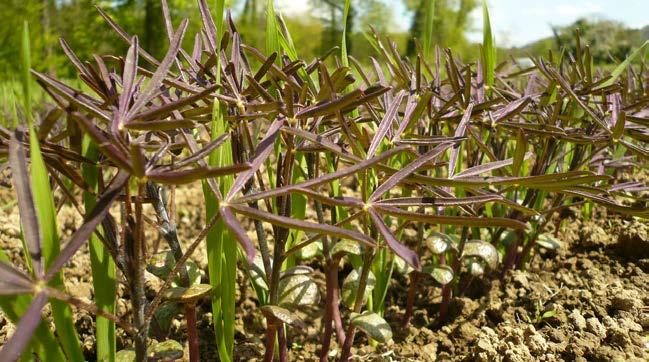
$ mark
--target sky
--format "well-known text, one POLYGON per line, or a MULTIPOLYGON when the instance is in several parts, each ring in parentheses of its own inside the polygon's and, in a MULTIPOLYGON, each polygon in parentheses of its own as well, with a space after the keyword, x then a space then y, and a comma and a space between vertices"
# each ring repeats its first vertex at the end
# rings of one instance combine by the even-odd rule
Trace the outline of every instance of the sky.
MULTIPOLYGON (((504 46, 521 46, 542 38, 552 36, 550 25, 565 26, 582 17, 613 20, 619 21, 632 28, 638 28, 649 25, 649 0, 489 0, 488 4, 493 31, 496 37, 497 44, 504 46)), ((410 25, 411 15, 405 9, 401 0, 381 0, 393 9, 395 30, 406 31, 410 25)), ((309 12, 309 0, 277 0, 277 8, 288 13, 295 14, 309 12)), ((470 40, 478 42, 482 40, 482 11, 480 6, 471 14, 474 26, 467 34, 470 40)))

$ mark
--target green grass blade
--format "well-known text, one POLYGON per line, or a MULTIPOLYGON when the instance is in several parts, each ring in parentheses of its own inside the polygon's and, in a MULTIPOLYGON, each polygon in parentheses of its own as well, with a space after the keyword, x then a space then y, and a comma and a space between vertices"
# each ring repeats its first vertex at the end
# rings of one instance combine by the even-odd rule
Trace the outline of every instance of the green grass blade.
POLYGON ((341 44, 341 60, 343 66, 348 67, 349 65, 347 46, 346 38, 347 36, 347 25, 350 7, 350 0, 345 0, 345 5, 343 15, 343 26, 341 44))
POLYGON ((425 27, 422 35, 424 56, 426 60, 430 60, 432 56, 432 47, 433 29, 435 10, 435 0, 425 0, 425 27))
MULTIPOLYGON (((37 210, 42 242, 42 252, 45 269, 53 262, 60 251, 60 245, 56 220, 56 212, 48 172, 41 153, 37 135, 32 125, 31 112, 31 92, 29 75, 30 61, 30 46, 28 26, 26 22, 23 29, 22 44, 22 62, 23 101, 29 125, 31 172, 31 183, 35 206, 38 205, 37 210)), ((52 313, 56 328, 58 338, 69 360, 78 361, 84 360, 80 342, 76 332, 72 310, 65 302, 51 300, 52 313)), ((63 287, 63 280, 60 272, 52 280, 51 285, 57 287, 63 287)))
POLYGON ((21 62, 22 60, 21 78, 23 93, 23 105, 28 124, 31 124, 32 118, 31 95, 31 81, 30 77, 31 61, 31 56, 28 21, 25 21, 23 27, 21 46, 21 62))
MULTIPOLYGON (((227 231, 226 225, 220 219, 207 235, 206 240, 208 259, 208 270, 210 277, 210 283, 213 288, 212 298, 213 320, 219 356, 220 361, 227 362, 233 361, 235 300, 237 249, 237 242, 227 231)), ((212 111, 211 133, 213 140, 228 131, 228 126, 223 116, 224 112, 219 101, 215 99, 212 111)), ((211 152, 208 162, 211 166, 232 165, 231 143, 228 139, 217 149, 211 152)), ((218 200, 207 183, 203 181, 203 191, 206 204, 206 216, 209 221, 218 211, 218 200)), ((225 5, 225 0, 216 0, 216 11, 215 24, 217 31, 217 41, 220 41, 223 35, 223 21, 225 5)), ((234 181, 233 176, 222 176, 218 182, 222 194, 226 194, 234 181)), ((220 83, 221 73, 216 72, 216 82, 220 83)), ((220 59, 217 58, 216 69, 220 69, 220 59)))
MULTIPOLYGON (((56 211, 47 171, 40 149, 36 133, 31 127, 30 130, 31 183, 35 205, 39 205, 37 209, 42 241, 42 253, 46 269, 56 258, 60 251, 60 243, 56 220, 56 211)), ((75 327, 73 314, 70 306, 63 302, 56 300, 51 301, 53 319, 55 323, 58 338, 69 360, 80 361, 84 359, 79 339, 75 327)), ((62 273, 59 272, 56 277, 52 279, 51 285, 60 288, 64 288, 62 273)))
POLYGON ((620 76, 633 60, 639 56, 649 45, 649 40, 648 40, 635 50, 621 63, 615 68, 611 74, 611 78, 602 84, 600 87, 606 87, 612 85, 620 76))
POLYGON ((273 0, 267 0, 267 4, 266 27, 266 54, 271 54, 274 52, 280 54, 280 45, 278 35, 278 26, 275 14, 273 0))
MULTIPOLYGON (((97 307, 109 313, 114 313, 116 300, 116 271, 115 264, 107 250, 97 236, 93 234, 90 238, 89 242, 90 254, 95 300, 97 307)), ((116 339, 114 322, 100 316, 96 318, 97 361, 114 361, 116 352, 116 339)), ((83 178, 93 190, 98 191, 98 171, 96 166, 84 163, 82 167, 83 178)), ((99 154, 97 147, 86 135, 83 140, 83 156, 93 161, 97 161, 99 154)), ((88 192, 83 192, 83 198, 86 212, 90 212, 96 206, 96 198, 88 192)))
POLYGON ((485 85, 492 87, 495 81, 496 53, 495 39, 492 33, 488 8, 487 5, 487 0, 483 0, 482 6, 483 12, 483 45, 484 73, 485 85))

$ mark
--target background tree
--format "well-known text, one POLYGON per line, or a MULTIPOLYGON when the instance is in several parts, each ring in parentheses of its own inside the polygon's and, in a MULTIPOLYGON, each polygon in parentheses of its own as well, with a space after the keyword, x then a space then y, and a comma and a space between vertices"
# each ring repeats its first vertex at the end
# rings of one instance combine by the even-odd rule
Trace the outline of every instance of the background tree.
MULTIPOLYGON (((444 47, 453 47, 455 51, 465 51, 468 44, 465 34, 471 25, 469 15, 478 5, 477 0, 435 0, 435 6, 434 31, 432 35, 432 43, 444 47)), ((409 31, 409 37, 406 52, 409 56, 413 55, 416 51, 414 39, 421 39, 421 35, 424 27, 425 11, 426 2, 431 0, 404 0, 406 7, 414 13, 409 31)))

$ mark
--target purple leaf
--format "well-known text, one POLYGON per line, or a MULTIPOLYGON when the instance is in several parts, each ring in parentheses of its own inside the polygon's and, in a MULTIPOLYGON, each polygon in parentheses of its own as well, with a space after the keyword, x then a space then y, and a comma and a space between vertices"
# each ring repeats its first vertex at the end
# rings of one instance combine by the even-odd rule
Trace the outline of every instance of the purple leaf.
POLYGON ((368 212, 373 223, 384 238, 391 250, 410 265, 416 270, 421 270, 421 267, 418 255, 413 251, 398 241, 390 229, 386 225, 381 217, 373 207, 368 208, 368 212))
POLYGON ((47 303, 47 296, 43 293, 39 293, 34 298, 30 306, 20 320, 12 336, 4 345, 0 353, 0 360, 5 361, 17 361, 24 350, 30 341, 33 333, 41 321, 41 311, 47 303))
POLYGON ((71 237, 69 242, 64 246, 61 252, 53 262, 48 270, 44 280, 48 281, 57 274, 62 267, 69 261, 76 252, 87 240, 108 213, 112 204, 118 197, 122 189, 127 183, 130 177, 128 173, 124 171, 120 171, 115 177, 112 182, 98 200, 92 211, 85 217, 84 222, 71 237))
POLYGON ((42 278, 43 274, 43 269, 41 247, 41 239, 38 218, 30 185, 29 173, 27 169, 28 165, 24 148, 22 144, 17 138, 19 130, 16 130, 16 132, 12 133, 9 145, 9 163, 12 169, 12 182, 16 191, 21 223, 24 239, 27 245, 30 256, 34 274, 38 278, 42 278))

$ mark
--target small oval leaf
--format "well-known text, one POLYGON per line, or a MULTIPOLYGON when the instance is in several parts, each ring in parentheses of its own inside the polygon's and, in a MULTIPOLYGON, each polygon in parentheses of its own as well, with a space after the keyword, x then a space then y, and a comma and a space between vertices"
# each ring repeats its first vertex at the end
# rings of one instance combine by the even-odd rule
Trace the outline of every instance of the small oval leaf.
POLYGON ((295 307, 318 304, 320 297, 317 285, 308 274, 293 274, 295 275, 286 276, 280 279, 279 284, 279 293, 280 291, 279 305, 283 307, 295 307))
POLYGON ((545 233, 541 234, 537 237, 536 244, 541 247, 551 250, 555 250, 559 249, 563 247, 563 245, 562 241, 549 234, 545 233))
POLYGON ((154 344, 148 348, 147 353, 148 357, 148 361, 175 361, 183 358, 184 351, 183 346, 178 342, 172 339, 168 339, 168 340, 154 344))
POLYGON ((392 339, 392 331, 388 323, 381 317, 377 314, 372 312, 367 311, 361 314, 355 313, 351 313, 351 321, 352 325, 361 330, 371 338, 381 343, 386 343, 392 339))
MULTIPOLYGON (((343 301, 348 308, 353 308, 355 303, 359 285, 360 278, 361 274, 357 272, 354 268, 345 279, 343 283, 342 290, 342 297, 343 301)), ((364 306, 376 283, 376 279, 373 273, 370 270, 367 280, 362 303, 364 306)))
POLYGON ((262 312, 266 318, 275 318, 280 321, 287 324, 292 325, 303 325, 302 321, 294 314, 288 310, 284 308, 278 306, 270 305, 265 305, 260 308, 262 312))
POLYGON ((437 255, 443 253, 447 251, 453 247, 453 242, 451 238, 447 235, 442 233, 437 232, 433 232, 430 237, 426 239, 426 244, 432 253, 437 255))
POLYGON ((484 274, 484 267, 482 263, 479 259, 472 257, 468 259, 467 260, 467 266, 471 275, 476 277, 481 276, 484 274))
POLYGON ((331 252, 332 257, 336 258, 337 257, 342 257, 345 255, 362 255, 362 248, 360 243, 347 239, 343 239, 339 241, 332 247, 331 252))
POLYGON ((445 285, 451 282, 454 278, 454 274, 452 268, 446 265, 440 266, 427 265, 423 267, 423 270, 421 271, 430 275, 440 284, 445 285))
POLYGON ((400 257, 396 255, 394 255, 394 267, 396 271, 400 274, 405 275, 413 271, 414 269, 400 257))
POLYGON ((128 349, 124 349, 117 352, 115 356, 115 361, 118 362, 135 362, 136 360, 136 353, 134 349, 130 348, 128 349))
POLYGON ((153 317, 159 328, 162 332, 167 333, 170 329, 173 319, 177 316, 181 309, 181 307, 177 303, 166 301, 161 304, 156 310, 153 317))
POLYGON ((301 260, 305 260, 313 258, 322 253, 322 242, 320 241, 316 241, 311 243, 300 249, 297 253, 297 255, 301 260))
POLYGON ((262 257, 258 254, 254 256, 254 260, 252 264, 250 264, 249 270, 251 279, 253 284, 262 289, 268 291, 269 289, 266 279, 263 263, 262 257))
POLYGON ((463 257, 470 257, 472 256, 481 258, 486 264, 489 268, 494 269, 497 267, 499 256, 497 249, 491 244, 487 242, 479 240, 471 240, 466 243, 464 250, 463 257))

